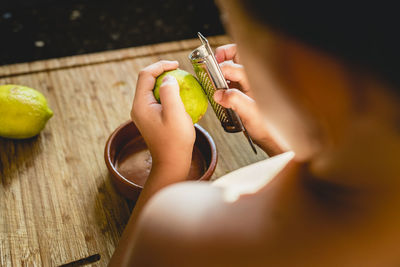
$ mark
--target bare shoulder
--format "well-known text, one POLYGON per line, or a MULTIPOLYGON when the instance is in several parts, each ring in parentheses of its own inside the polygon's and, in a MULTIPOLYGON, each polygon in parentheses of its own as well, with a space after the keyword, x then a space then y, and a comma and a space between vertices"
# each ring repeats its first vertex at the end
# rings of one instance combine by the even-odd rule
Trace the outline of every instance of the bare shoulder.
POLYGON ((253 194, 240 197, 237 201, 231 202, 226 199, 226 189, 213 186, 209 183, 188 182, 167 187, 154 196, 142 212, 135 237, 134 260, 135 266, 247 266, 263 266, 258 263, 264 263, 260 258, 264 254, 263 243, 265 212, 260 212, 264 205, 260 194, 253 194))
POLYGON ((224 204, 221 189, 210 186, 210 184, 205 182, 186 182, 167 187, 155 195, 149 202, 142 214, 143 223, 151 223, 156 228, 162 224, 164 229, 168 228, 168 233, 164 234, 175 236, 178 232, 186 236, 193 235, 200 232, 204 225, 210 222, 210 216, 215 215, 214 212, 223 208, 224 204))
POLYGON ((200 252, 208 245, 212 237, 213 227, 218 226, 213 221, 218 220, 218 213, 224 204, 221 195, 221 189, 213 187, 208 183, 196 182, 186 182, 167 187, 162 190, 151 199, 144 209, 140 217, 136 234, 135 247, 135 257, 139 266, 145 262, 150 266, 183 266, 196 259, 200 252))
MULTIPOLYGON (((220 178, 213 183, 207 182, 186 182, 173 185, 165 188, 155 195, 150 201, 142 214, 143 220, 160 221, 168 227, 175 228, 188 234, 193 234, 200 233, 204 235, 206 230, 199 231, 199 227, 207 223, 207 233, 211 231, 216 227, 220 225, 221 219, 231 219, 235 217, 244 206, 247 211, 249 207, 260 208, 254 206, 257 201, 255 197, 255 193, 268 184, 287 164, 292 159, 294 154, 291 152, 286 152, 281 155, 250 165, 230 173, 220 178)), ((228 223, 223 223, 225 228, 228 223)))
POLYGON ((163 222, 175 225, 191 223, 197 222, 207 215, 207 213, 212 211, 213 207, 217 207, 222 204, 221 190, 217 188, 211 187, 209 183, 203 182, 185 182, 166 187, 154 196, 149 202, 143 213, 143 217, 148 219, 161 218, 163 222))
MULTIPOLYGON (((231 178, 223 176, 223 183, 187 182, 170 186, 162 190, 151 199, 142 212, 140 219, 137 225, 135 254, 135 258, 143 260, 137 262, 138 267, 142 264, 151 262, 151 266, 211 266, 226 263, 227 259, 231 259, 231 266, 243 266, 248 263, 249 258, 255 259, 253 247, 260 247, 261 237, 260 233, 266 232, 263 226, 266 218, 264 194, 254 194, 259 188, 264 186, 273 177, 267 176, 264 180, 257 177, 261 174, 265 177, 264 165, 256 164, 257 172, 250 172, 243 169, 229 174, 231 178), (253 257, 244 257, 244 251, 250 252, 253 257), (232 251, 241 251, 240 255, 232 255, 232 251), (149 255, 150 251, 158 256, 149 255), (247 263, 239 261, 246 259, 247 263)), ((268 163, 267 170, 270 171, 271 167, 268 163)))

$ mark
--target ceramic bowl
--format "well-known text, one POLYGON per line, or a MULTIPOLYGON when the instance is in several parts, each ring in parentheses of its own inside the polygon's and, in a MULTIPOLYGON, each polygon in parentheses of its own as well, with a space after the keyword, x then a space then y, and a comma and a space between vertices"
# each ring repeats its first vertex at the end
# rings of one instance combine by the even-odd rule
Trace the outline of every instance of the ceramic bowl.
MULTIPOLYGON (((117 161, 122 153, 126 154, 126 152, 122 152, 132 140, 137 140, 142 139, 141 135, 135 124, 131 121, 127 121, 116 129, 107 140, 104 153, 105 162, 110 174, 111 179, 115 187, 119 193, 128 198, 133 200, 137 199, 143 187, 142 185, 135 181, 135 177, 124 177, 121 170, 119 170, 117 161)), ((193 179, 202 181, 210 179, 215 170, 217 162, 217 152, 215 144, 209 133, 200 126, 195 124, 196 137, 195 144, 195 149, 197 152, 197 158, 204 162, 204 167, 200 173, 198 178, 193 179)), ((144 141, 142 146, 145 146, 144 141)))

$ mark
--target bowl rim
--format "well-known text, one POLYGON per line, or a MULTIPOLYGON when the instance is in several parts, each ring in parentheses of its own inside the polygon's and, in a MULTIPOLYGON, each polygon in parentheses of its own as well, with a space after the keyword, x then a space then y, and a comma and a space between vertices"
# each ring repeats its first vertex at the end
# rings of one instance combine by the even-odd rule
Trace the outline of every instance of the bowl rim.
POLYGON ((207 176, 211 177, 214 172, 215 171, 218 160, 218 155, 216 145, 212 137, 211 136, 204 128, 197 124, 194 124, 195 128, 201 132, 207 141, 210 146, 211 154, 210 164, 207 169, 206 172, 196 181, 201 181, 206 179, 207 176))
MULTIPOLYGON (((116 178, 121 181, 125 184, 130 187, 136 188, 143 189, 143 187, 129 180, 120 174, 116 168, 111 157, 111 146, 112 142, 122 129, 126 127, 130 124, 134 124, 133 120, 128 120, 115 129, 109 137, 106 142, 104 153, 105 162, 108 170, 112 172, 111 179, 115 179, 116 178)), ((209 180, 214 172, 218 161, 218 155, 216 145, 214 141, 211 136, 204 128, 197 124, 193 125, 205 138, 210 147, 211 155, 210 163, 207 169, 201 177, 194 181, 200 181, 209 180), (207 179, 205 178, 210 177, 207 179)))

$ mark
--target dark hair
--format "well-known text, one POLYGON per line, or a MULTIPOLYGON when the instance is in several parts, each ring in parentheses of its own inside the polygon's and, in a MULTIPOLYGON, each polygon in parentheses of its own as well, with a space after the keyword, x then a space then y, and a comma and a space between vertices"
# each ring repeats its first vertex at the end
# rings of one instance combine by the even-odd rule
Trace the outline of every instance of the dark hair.
POLYGON ((241 0, 243 7, 259 22, 268 26, 272 29, 342 58, 343 60, 360 68, 375 73, 379 77, 387 81, 400 93, 400 59, 399 55, 400 43, 400 17, 397 7, 396 1, 357 1, 352 0, 344 1, 291 1, 279 0, 273 1, 241 0))

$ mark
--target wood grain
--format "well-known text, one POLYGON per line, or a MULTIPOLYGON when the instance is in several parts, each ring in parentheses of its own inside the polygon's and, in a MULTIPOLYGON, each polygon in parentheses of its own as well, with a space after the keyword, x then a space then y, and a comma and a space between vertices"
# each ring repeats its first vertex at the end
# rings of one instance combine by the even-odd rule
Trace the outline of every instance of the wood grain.
MULTIPOLYGON (((117 194, 111 184, 103 157, 103 151, 106 140, 111 132, 122 123, 128 120, 138 72, 142 68, 160 59, 170 59, 179 60, 181 68, 190 71, 192 68, 187 58, 188 53, 199 44, 197 40, 182 41, 120 50, 116 51, 0 67, 0 84, 20 84, 35 88, 46 96, 54 112, 54 116, 39 136, 28 140, 16 140, 0 139, 0 266, 57 266, 73 262, 100 253, 101 259, 92 266, 106 266, 112 254, 130 214, 132 204, 117 194)), ((266 157, 261 151, 255 156, 242 134, 229 134, 224 132, 210 107, 200 124, 214 137, 219 153, 219 161, 213 179, 233 170, 266 157)), ((214 46, 230 42, 225 36, 209 38, 214 46)))

